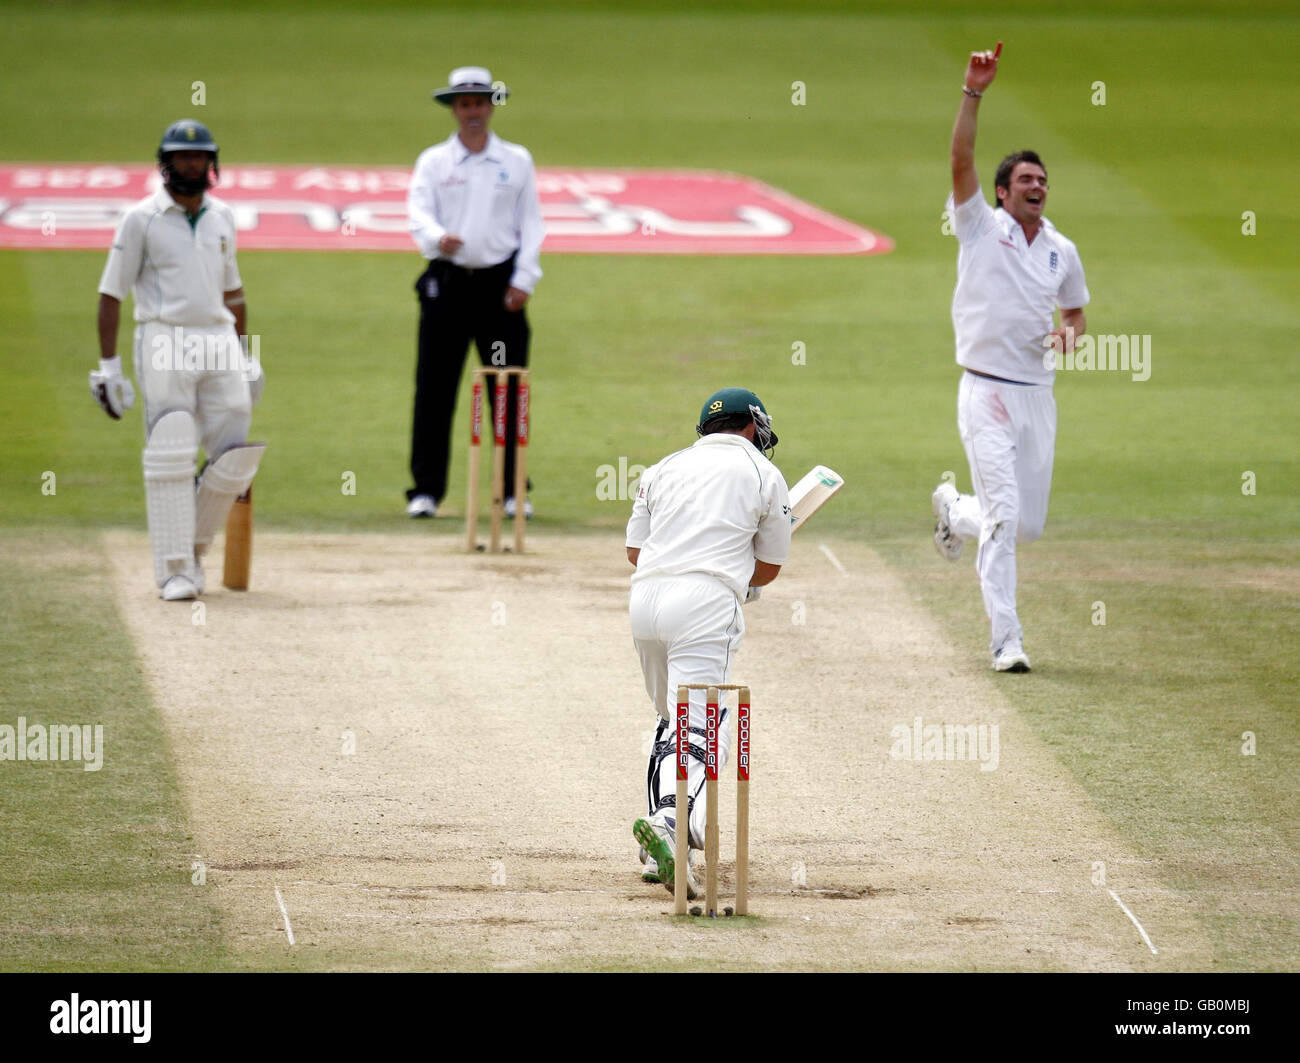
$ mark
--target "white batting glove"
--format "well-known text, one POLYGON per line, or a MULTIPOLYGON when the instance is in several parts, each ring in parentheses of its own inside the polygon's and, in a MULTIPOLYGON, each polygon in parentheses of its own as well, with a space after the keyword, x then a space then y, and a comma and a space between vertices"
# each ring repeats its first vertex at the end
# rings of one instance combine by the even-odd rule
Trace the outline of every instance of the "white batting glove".
POLYGON ((749 586, 744 600, 743 604, 748 604, 759 599, 761 595, 761 587, 749 586))
POLYGON ((132 408, 135 400, 134 386, 122 373, 120 356, 109 359, 100 359, 100 369, 89 372, 89 384, 92 397, 113 420, 120 420, 124 412, 132 408))

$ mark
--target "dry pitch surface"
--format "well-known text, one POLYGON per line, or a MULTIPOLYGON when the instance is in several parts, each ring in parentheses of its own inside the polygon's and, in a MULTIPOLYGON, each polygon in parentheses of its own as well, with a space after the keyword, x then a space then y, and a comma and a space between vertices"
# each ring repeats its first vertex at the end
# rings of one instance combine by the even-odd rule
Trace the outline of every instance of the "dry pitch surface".
MULTIPOLYGON (((498 970, 1206 970, 1211 949, 1180 895, 1163 886, 1000 694, 1000 686, 1026 677, 990 675, 985 661, 958 654, 871 548, 847 541, 824 542, 813 529, 799 538, 786 572, 746 613, 749 630, 733 676, 754 687, 751 918, 678 921, 666 889, 641 883, 630 826, 644 808, 646 754, 654 721, 626 626, 627 565, 618 536, 533 536, 526 556, 468 556, 446 538, 260 535, 251 593, 210 589, 200 618, 190 604, 161 603, 150 590, 147 540, 127 531, 105 535, 118 597, 173 747, 191 826, 233 949, 254 968, 498 970), (892 728, 923 722, 999 725, 997 770, 973 762, 894 759, 892 728), (1147 946, 1111 891, 1133 911, 1157 951, 1147 946)), ((722 782, 722 903, 733 885, 734 770, 722 782)))

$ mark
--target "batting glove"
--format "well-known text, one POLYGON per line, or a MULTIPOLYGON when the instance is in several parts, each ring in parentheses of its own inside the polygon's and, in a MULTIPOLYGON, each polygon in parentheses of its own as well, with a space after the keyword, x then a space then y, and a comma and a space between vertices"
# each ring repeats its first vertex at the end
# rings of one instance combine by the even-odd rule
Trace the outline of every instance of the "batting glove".
POLYGON ((125 410, 130 410, 134 406, 135 396, 133 385, 122 373, 120 357, 100 360, 100 368, 89 373, 89 384, 92 397, 113 420, 120 420, 125 410))
POLYGON ((260 399, 265 385, 265 376, 260 361, 250 359, 246 364, 246 370, 245 374, 249 385, 251 404, 255 406, 260 399))

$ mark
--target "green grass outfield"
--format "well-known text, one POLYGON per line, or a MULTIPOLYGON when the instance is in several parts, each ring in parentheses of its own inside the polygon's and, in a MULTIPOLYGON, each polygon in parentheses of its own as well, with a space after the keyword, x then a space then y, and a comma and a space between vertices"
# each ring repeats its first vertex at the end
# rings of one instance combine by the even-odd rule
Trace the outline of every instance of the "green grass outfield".
MULTIPOLYGON (((652 461, 690 440, 701 399, 717 386, 743 382, 765 398, 783 438, 777 457, 791 481, 817 461, 840 469, 851 485, 817 520, 823 535, 865 537, 916 582, 918 596, 979 654, 985 640, 974 576, 918 567, 913 545, 927 536, 928 489, 949 468, 969 487, 954 420, 956 385, 949 314, 956 244, 940 232, 948 140, 966 51, 1004 40, 1003 69, 983 105, 977 158, 986 183, 1004 151, 1035 146, 1052 174, 1051 218, 1079 245, 1091 287, 1090 330, 1152 336, 1152 379, 1140 384, 1119 373, 1061 374, 1053 505, 1046 539, 1025 553, 1023 608, 1031 649, 1054 665, 1009 695, 1141 853, 1159 861, 1212 929, 1223 968, 1294 968, 1299 925, 1254 918, 1214 898, 1237 869, 1293 884, 1300 862, 1296 757, 1298 487, 1295 335, 1300 331, 1300 208, 1296 202, 1300 22, 1289 4, 1102 4, 1079 12, 1015 3, 987 16, 953 1, 914 18, 904 5, 758 5, 743 14, 701 4, 528 6, 511 12, 418 5, 327 7, 7 6, 0 50, 0 149, 8 160, 148 162, 168 121, 194 113, 212 125, 227 163, 407 164, 451 128, 428 94, 455 64, 485 62, 515 93, 493 128, 529 146, 539 164, 703 167, 747 173, 893 237, 895 253, 863 258, 549 256, 530 314, 533 326, 535 531, 621 528, 628 505, 596 499, 599 466, 652 461), (1235 752, 1245 729, 1260 735, 1255 758, 1235 752), (206 82, 208 106, 189 106, 192 81, 206 82), (1089 622, 1094 600, 1109 603, 1105 629, 1089 622), (807 83, 807 106, 791 105, 791 82, 807 83), (1242 212, 1256 212, 1257 235, 1242 235, 1242 212), (807 365, 792 365, 793 343, 806 344, 807 365), (1106 106, 1092 105, 1096 81, 1106 82, 1106 106)), ((85 582, 64 562, 48 580, 1 570, 6 664, 0 684, 0 719, 58 717, 84 701, 87 664, 114 671, 99 695, 104 717, 159 726, 101 577, 94 537, 105 526, 143 527, 138 413, 119 425, 98 414, 87 394, 101 252, 1 252, 0 538, 45 539, 85 555, 85 582)), ((411 527, 402 517, 420 261, 412 254, 243 253, 240 264, 269 379, 253 434, 272 443, 258 483, 258 522, 274 528, 458 535, 455 521, 411 527), (357 494, 339 491, 343 472, 356 473, 357 494)), ((49 776, 3 763, 4 834, 25 839, 26 867, 0 862, 0 927, 64 920, 66 898, 96 879, 110 884, 121 935, 0 936, 3 969, 218 966, 223 946, 210 921, 167 942, 132 940, 133 915, 158 905, 158 881, 187 881, 180 799, 168 762, 152 757, 105 802, 64 793, 78 817, 49 816, 49 776), (106 826, 130 814, 149 821, 155 860, 129 856, 106 826)), ((458 430, 449 511, 461 512, 464 434, 458 430)))

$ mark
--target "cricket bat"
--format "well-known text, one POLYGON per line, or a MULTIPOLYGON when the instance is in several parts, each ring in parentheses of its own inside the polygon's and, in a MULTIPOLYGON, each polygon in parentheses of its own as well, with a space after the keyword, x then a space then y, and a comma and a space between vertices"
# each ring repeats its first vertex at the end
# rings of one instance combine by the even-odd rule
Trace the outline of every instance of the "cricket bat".
POLYGON ((791 533, 797 530, 838 491, 844 486, 844 479, 826 466, 817 465, 789 490, 791 533))
POLYGON ((223 577, 223 585, 230 590, 248 590, 251 564, 252 510, 251 486, 245 493, 237 498, 232 505, 227 520, 225 535, 225 547, 223 577))

